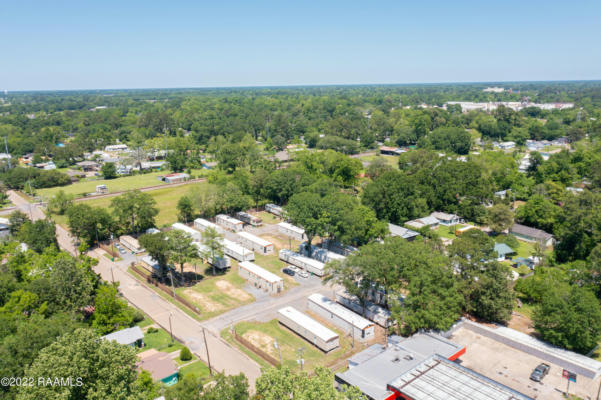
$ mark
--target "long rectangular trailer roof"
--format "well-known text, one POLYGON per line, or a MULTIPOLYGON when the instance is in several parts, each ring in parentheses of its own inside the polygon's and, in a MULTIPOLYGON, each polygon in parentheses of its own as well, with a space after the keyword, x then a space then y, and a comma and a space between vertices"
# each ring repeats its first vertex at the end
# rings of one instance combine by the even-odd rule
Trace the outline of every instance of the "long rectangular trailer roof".
POLYGON ((272 283, 276 283, 282 281, 282 278, 253 263, 248 261, 239 262, 239 266, 258 276, 268 282, 272 283))
POLYGON ((305 232, 305 230, 304 229, 288 223, 286 222, 281 222, 277 225, 287 229, 296 232, 300 234, 304 234, 305 232))
POLYGON ((307 315, 290 306, 288 306, 278 310, 278 313, 288 318, 308 330, 323 341, 327 342, 334 339, 338 338, 339 335, 307 315))
POLYGON ((365 329, 373 325, 373 323, 343 306, 338 304, 326 297, 318 293, 315 293, 309 296, 309 300, 319 305, 333 314, 360 329, 365 329))
POLYGON ((272 243, 258 236, 257 236, 245 231, 241 231, 236 234, 240 236, 255 243, 266 247, 272 245, 272 243))

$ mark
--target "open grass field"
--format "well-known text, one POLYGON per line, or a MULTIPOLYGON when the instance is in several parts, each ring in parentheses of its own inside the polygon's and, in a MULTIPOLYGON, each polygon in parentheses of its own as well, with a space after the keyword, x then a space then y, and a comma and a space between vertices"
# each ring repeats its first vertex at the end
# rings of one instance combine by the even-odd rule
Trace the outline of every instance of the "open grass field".
POLYGON ((398 165, 399 156, 379 155, 372 155, 370 156, 366 156, 358 158, 362 161, 363 161, 371 163, 372 162, 376 159, 381 158, 385 160, 389 165, 397 169, 398 165))
POLYGON ((212 275, 212 270, 207 264, 203 264, 199 271, 202 269, 204 278, 194 286, 177 288, 176 293, 197 306, 201 311, 200 318, 203 320, 208 319, 232 309, 236 308, 254 301, 254 297, 242 289, 247 282, 237 274, 237 265, 233 265, 225 274, 212 275))
MULTIPOLYGON (((187 194, 193 186, 198 186, 202 188, 208 185, 206 182, 199 182, 185 185, 158 189, 146 192, 155 199, 159 213, 156 218, 156 223, 157 227, 169 225, 177 221, 177 203, 181 197, 187 194)), ((88 204, 92 206, 108 208, 111 202, 114 197, 108 197, 85 201, 85 204, 88 204)))
POLYGON ((198 360, 179 369, 180 376, 191 375, 199 376, 203 379, 209 379, 210 376, 209 367, 200 360, 198 360))
POLYGON ((265 211, 263 211, 256 213, 251 213, 261 218, 262 219, 264 224, 276 224, 282 221, 281 219, 270 213, 265 211))
POLYGON ((180 343, 175 340, 172 340, 169 333, 164 330, 159 328, 157 332, 151 332, 153 333, 146 332, 144 336, 144 340, 145 346, 139 350, 139 352, 144 351, 151 349, 155 349, 161 351, 169 353, 174 351, 179 350, 184 347, 180 343))
MULTIPOLYGON (((236 332, 275 358, 279 360, 279 352, 273 345, 276 338, 281 351, 283 365, 294 370, 299 368, 297 361, 299 348, 304 348, 305 371, 312 371, 315 367, 328 365, 336 361, 343 356, 347 355, 352 349, 352 339, 343 335, 331 326, 327 327, 340 335, 340 347, 326 354, 312 344, 280 324, 275 319, 266 323, 254 322, 241 322, 235 325, 236 332)), ((361 346, 356 344, 357 351, 361 346)))

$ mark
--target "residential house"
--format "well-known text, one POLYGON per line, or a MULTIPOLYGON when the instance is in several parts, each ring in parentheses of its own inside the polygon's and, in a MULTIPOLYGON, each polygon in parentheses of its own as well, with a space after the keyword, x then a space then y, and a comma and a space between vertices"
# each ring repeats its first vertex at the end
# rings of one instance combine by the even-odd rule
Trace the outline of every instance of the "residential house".
POLYGON ((109 334, 101 337, 101 339, 109 341, 115 341, 120 344, 135 347, 144 347, 144 335, 142 331, 139 326, 135 326, 130 328, 126 328, 109 334))
POLYGON ((434 212, 430 214, 430 217, 434 217, 438 220, 439 224, 447 226, 455 225, 460 223, 464 221, 463 220, 462 218, 455 214, 451 214, 442 212, 434 212))
POLYGON ((437 229, 440 223, 440 222, 437 218, 430 216, 426 216, 428 217, 425 217, 409 221, 406 222, 405 225, 409 226, 416 229, 420 229, 424 227, 428 227, 432 229, 437 229))
POLYGON ((391 237, 392 236, 398 236, 409 241, 410 241, 414 240, 418 235, 419 237, 419 233, 409 229, 393 224, 389 223, 388 225, 391 237))
POLYGON ((553 235, 542 230, 534 228, 519 224, 515 224, 511 227, 509 232, 518 238, 525 241, 539 243, 543 246, 549 247, 554 246, 555 240, 553 235))
POLYGON ((155 380, 163 382, 167 386, 172 386, 178 382, 178 370, 177 365, 168 353, 158 351, 155 349, 151 349, 138 354, 139 361, 137 365, 139 370, 145 370, 149 372, 153 378, 155 380))
POLYGON ((496 252, 498 257, 497 260, 500 261, 506 260, 511 258, 513 255, 517 254, 515 250, 514 250, 506 244, 504 243, 495 243, 494 247, 494 251, 496 252))

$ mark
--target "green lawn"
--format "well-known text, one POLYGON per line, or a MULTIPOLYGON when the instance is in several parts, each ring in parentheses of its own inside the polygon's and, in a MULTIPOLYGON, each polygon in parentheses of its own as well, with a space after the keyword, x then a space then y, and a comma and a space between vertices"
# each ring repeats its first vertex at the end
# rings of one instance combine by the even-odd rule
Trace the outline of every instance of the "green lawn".
POLYGON ((150 333, 146 332, 144 336, 144 340, 145 346, 138 351, 146 351, 144 350, 154 349, 165 352, 169 353, 174 351, 179 350, 184 347, 180 343, 175 340, 172 341, 169 333, 164 330, 159 328, 157 332, 150 333))
MULTIPOLYGON (((157 227, 169 225, 177 221, 177 203, 181 197, 187 194, 193 186, 198 186, 202 188, 207 188, 207 182, 199 182, 186 185, 172 187, 168 187, 145 192, 152 196, 155 199, 159 213, 156 218, 156 223, 157 227)), ((84 203, 93 206, 106 208, 110 207, 111 202, 113 198, 109 197, 107 198, 103 198, 88 200, 84 203)))
POLYGON ((141 327, 139 328, 144 328, 153 324, 154 323, 148 316, 144 316, 146 317, 141 321, 137 323, 136 322, 136 326, 141 327))
POLYGON ((281 220, 281 219, 270 213, 265 211, 262 211, 258 213, 252 213, 259 217, 263 220, 263 224, 276 224, 282 221, 281 220))
POLYGON ((381 158, 385 160, 388 164, 394 168, 398 168, 398 162, 399 158, 398 156, 382 155, 373 155, 371 156, 365 156, 358 158, 362 161, 368 162, 370 163, 374 161, 376 159, 381 158))
POLYGON ((456 225, 449 226, 443 225, 439 225, 437 229, 435 230, 441 237, 450 239, 454 239, 457 237, 454 232, 455 232, 455 229, 459 229, 468 225, 464 224, 458 224, 456 225))
MULTIPOLYGON (((266 323, 252 322, 241 322, 235 325, 236 332, 241 335, 251 331, 258 332, 265 335, 264 338, 277 339, 281 350, 283 365, 293 369, 298 369, 299 367, 296 361, 298 357, 297 350, 304 347, 305 370, 310 371, 319 366, 323 366, 335 361, 343 355, 347 354, 351 349, 352 339, 347 336, 343 335, 333 327, 328 327, 340 335, 340 347, 326 354, 313 345, 283 326, 276 320, 273 320, 266 323)), ((270 342, 260 347, 276 359, 279 359, 279 355, 278 350, 273 347, 273 339, 270 342)), ((356 345, 357 350, 359 350, 360 345, 356 345)))
POLYGON ((176 288, 177 294, 194 304, 200 309, 200 319, 205 320, 230 310, 252 302, 255 300, 252 295, 243 290, 246 282, 243 278, 238 275, 238 269, 237 264, 233 263, 232 267, 224 274, 220 274, 218 269, 215 276, 212 275, 212 269, 208 264, 203 264, 198 269, 199 273, 203 273, 204 278, 194 286, 176 288))
POLYGON ((190 374, 197 376, 199 376, 204 379, 208 379, 210 376, 209 367, 200 360, 183 367, 179 369, 180 376, 184 376, 190 374))
POLYGON ((298 284, 295 279, 281 272, 281 270, 287 265, 278 258, 277 251, 276 251, 271 255, 262 255, 255 252, 255 259, 254 263, 267 270, 283 278, 284 280, 285 289, 293 286, 297 286, 298 284))

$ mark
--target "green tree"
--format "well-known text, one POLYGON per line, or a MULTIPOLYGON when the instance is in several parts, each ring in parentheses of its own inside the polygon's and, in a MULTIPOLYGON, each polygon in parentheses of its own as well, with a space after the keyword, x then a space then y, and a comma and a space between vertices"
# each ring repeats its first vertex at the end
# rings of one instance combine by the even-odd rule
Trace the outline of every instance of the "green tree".
POLYGON ((47 220, 38 220, 34 222, 26 221, 21 228, 18 235, 21 240, 28 245, 30 249, 34 250, 35 252, 40 253, 49 246, 53 246, 57 247, 55 232, 55 223, 49 219, 47 220))
POLYGON ((377 157, 370 163, 366 170, 366 175, 372 179, 376 179, 381 175, 386 172, 392 171, 394 168, 388 163, 384 157, 377 157))
POLYGON ((177 204, 178 216, 178 221, 186 223, 194 219, 194 209, 193 204, 189 196, 182 196, 179 200, 177 204))
POLYGON ((309 244, 311 244, 313 239, 316 235, 325 235, 330 219, 327 213, 327 205, 319 194, 313 193, 306 192, 295 194, 290 200, 286 208, 287 215, 292 223, 304 227, 309 244))
POLYGON ((59 190, 48 202, 48 209, 51 213, 60 215, 64 215, 69 207, 73 204, 73 195, 68 194, 63 190, 59 190))
POLYGON ((103 285, 98 288, 95 300, 95 310, 92 325, 100 335, 104 335, 116 330, 125 328, 131 325, 133 321, 133 314, 126 301, 121 299, 114 285, 103 285))
POLYGON ((507 322, 511 317, 513 308, 515 301, 515 295, 513 290, 510 285, 511 279, 510 272, 507 266, 494 261, 487 264, 486 268, 478 275, 478 279, 469 290, 467 300, 466 298, 467 310, 476 316, 485 320, 495 322, 507 322))
POLYGON ((141 192, 138 190, 133 190, 114 198, 111 202, 111 207, 116 218, 121 231, 125 233, 138 233, 155 226, 155 218, 159 211, 156 207, 156 202, 150 194, 141 192))
POLYGON ((24 223, 29 220, 28 216, 22 212, 18 210, 13 212, 12 212, 9 217, 10 232, 12 235, 16 235, 20 230, 24 223))
POLYGON ((438 127, 431 134, 427 136, 433 147, 438 150, 448 151, 464 155, 469 153, 471 146, 471 136, 465 129, 454 127, 438 127))
POLYGON ((561 213, 561 208, 545 198, 543 195, 535 194, 529 198, 527 202, 516 209, 516 219, 521 223, 544 230, 548 232, 553 232, 553 229, 561 213))
POLYGON ((73 380, 71 385, 36 385, 28 387, 22 387, 17 397, 18 400, 58 399, 56 398, 100 400, 106 399, 125 400, 133 399, 137 396, 136 387, 136 356, 134 348, 103 340, 99 340, 98 336, 90 330, 80 329, 73 332, 63 335, 58 340, 42 350, 36 359, 26 372, 26 376, 41 377, 69 377, 73 380), (78 384, 78 378, 82 381, 78 384))
POLYGON ((226 399, 231 400, 245 400, 249 399, 249 390, 247 378, 243 374, 227 376, 223 374, 218 374, 215 378, 215 385, 207 385, 207 387, 203 388, 203 392, 201 398, 203 400, 219 400, 226 399))
POLYGON ((496 204, 491 207, 487 209, 487 215, 486 217, 488 225, 493 231, 499 233, 504 231, 508 229, 513 225, 514 216, 509 206, 502 204, 496 204))
POLYGON ((113 179, 117 177, 117 170, 115 164, 112 162, 106 162, 101 168, 101 172, 105 180, 106 179, 113 179))
POLYGON ((196 257, 197 257, 197 250, 193 244, 193 239, 184 232, 177 229, 173 229, 167 233, 168 245, 168 258, 172 262, 180 265, 180 270, 183 277, 184 271, 184 263, 196 257))
POLYGON ((192 359, 192 354, 188 347, 185 347, 180 350, 180 353, 179 357, 181 361, 188 361, 192 359))
POLYGON ((204 259, 209 260, 212 265, 213 275, 217 274, 216 273, 215 268, 215 259, 223 257, 223 250, 222 237, 217 231, 217 230, 211 227, 209 227, 202 232, 202 243, 206 249, 203 253, 202 256, 204 259))
POLYGON ((158 264, 160 269, 159 274, 161 277, 165 277, 167 271, 169 258, 169 244, 164 233, 149 234, 144 234, 139 237, 139 243, 158 264))
POLYGON ((110 236, 110 232, 113 228, 113 221, 106 209, 98 207, 92 207, 87 204, 77 203, 67 209, 68 225, 71 233, 79 239, 88 243, 93 243, 99 240, 101 241, 106 239, 110 236))

